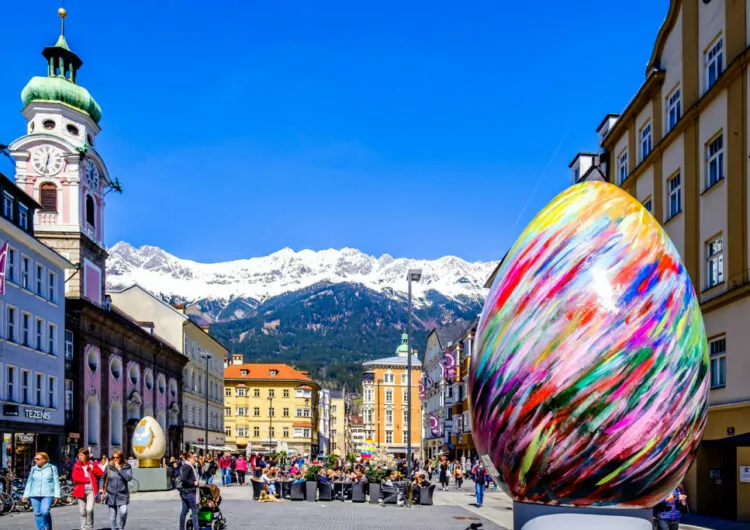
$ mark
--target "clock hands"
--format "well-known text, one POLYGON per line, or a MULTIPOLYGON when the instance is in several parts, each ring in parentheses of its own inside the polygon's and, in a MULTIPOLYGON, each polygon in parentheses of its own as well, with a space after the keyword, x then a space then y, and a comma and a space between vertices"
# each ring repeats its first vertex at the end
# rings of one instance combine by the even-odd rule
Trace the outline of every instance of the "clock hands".
POLYGON ((47 174, 48 172, 48 168, 50 156, 50 154, 51 153, 47 152, 45 160, 44 173, 47 174))

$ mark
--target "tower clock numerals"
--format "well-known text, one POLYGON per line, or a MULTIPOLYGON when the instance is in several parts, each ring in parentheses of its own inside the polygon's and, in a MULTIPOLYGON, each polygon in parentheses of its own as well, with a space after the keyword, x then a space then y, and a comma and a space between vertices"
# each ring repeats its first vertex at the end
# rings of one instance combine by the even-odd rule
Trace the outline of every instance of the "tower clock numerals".
POLYGON ((50 146, 43 146, 36 149, 32 154, 31 159, 34 169, 38 172, 44 175, 53 175, 58 173, 62 170, 64 163, 62 152, 57 148, 50 146))
POLYGON ((99 186, 99 172, 97 168, 95 163, 89 158, 86 162, 85 172, 86 178, 88 184, 92 190, 98 190, 99 186))

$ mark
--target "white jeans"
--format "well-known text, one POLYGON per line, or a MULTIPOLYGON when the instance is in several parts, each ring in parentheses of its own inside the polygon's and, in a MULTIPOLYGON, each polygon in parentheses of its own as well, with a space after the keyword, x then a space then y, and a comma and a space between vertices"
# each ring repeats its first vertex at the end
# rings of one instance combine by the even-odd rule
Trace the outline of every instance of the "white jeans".
POLYGON ((95 497, 93 491, 86 491, 84 499, 78 499, 79 510, 81 522, 81 530, 93 530, 95 497))

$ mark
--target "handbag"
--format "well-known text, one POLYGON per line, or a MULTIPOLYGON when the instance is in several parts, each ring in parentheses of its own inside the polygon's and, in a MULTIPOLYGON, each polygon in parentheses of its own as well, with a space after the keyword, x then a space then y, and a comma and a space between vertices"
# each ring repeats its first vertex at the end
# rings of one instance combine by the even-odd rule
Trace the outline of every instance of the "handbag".
POLYGON ((103 487, 97 494, 95 498, 95 504, 99 504, 103 503, 106 499, 108 484, 109 470, 107 470, 103 487))

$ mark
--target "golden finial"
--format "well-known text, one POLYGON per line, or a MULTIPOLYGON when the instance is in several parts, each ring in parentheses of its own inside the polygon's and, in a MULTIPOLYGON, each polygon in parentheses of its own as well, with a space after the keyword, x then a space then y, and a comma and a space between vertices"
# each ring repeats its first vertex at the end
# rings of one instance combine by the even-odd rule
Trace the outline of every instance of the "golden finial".
POLYGON ((60 16, 61 20, 61 35, 64 36, 64 22, 67 15, 67 12, 64 7, 60 7, 58 10, 58 15, 60 16))

